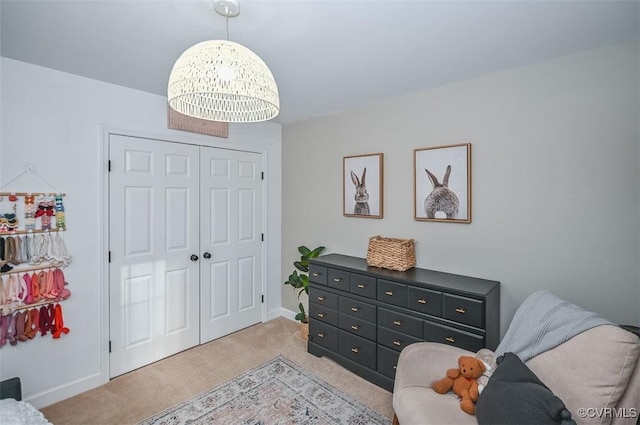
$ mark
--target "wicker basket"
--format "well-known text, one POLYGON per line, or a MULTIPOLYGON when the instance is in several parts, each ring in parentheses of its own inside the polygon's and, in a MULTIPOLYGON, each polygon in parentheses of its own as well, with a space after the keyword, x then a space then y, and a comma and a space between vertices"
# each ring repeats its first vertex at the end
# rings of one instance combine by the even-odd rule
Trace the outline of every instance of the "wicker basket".
POLYGON ((415 266, 416 261, 415 256, 414 243, 414 239, 403 239, 387 238, 379 236, 374 236, 369 239, 367 258, 367 264, 371 266, 400 271, 405 271, 415 266))

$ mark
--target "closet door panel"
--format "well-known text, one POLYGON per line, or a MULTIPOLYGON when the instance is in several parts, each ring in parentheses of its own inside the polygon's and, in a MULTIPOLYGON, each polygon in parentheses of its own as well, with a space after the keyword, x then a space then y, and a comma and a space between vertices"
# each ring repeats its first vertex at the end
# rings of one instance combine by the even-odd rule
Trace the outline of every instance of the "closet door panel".
POLYGON ((239 291, 238 304, 238 311, 242 312, 246 310, 250 310, 256 307, 256 299, 255 295, 258 288, 256 288, 256 281, 255 258, 253 256, 238 259, 238 287, 239 291))
POLYGON ((125 209, 125 217, 124 222, 125 230, 125 248, 126 256, 131 257, 137 255, 151 255, 152 245, 151 235, 153 198, 154 198, 153 188, 147 187, 124 187, 125 209))
POLYGON ((230 261, 222 261, 220 262, 212 262, 209 267, 210 271, 210 276, 209 281, 211 289, 209 292, 209 307, 208 321, 214 321, 229 316, 230 312, 229 304, 230 292, 229 269, 230 261))
POLYGON ((167 188, 165 196, 165 209, 167 212, 167 219, 165 223, 166 241, 166 251, 184 250, 189 248, 189 230, 188 228, 190 224, 188 215, 189 213, 190 196, 193 194, 188 190, 181 188, 167 188))
POLYGON ((119 135, 109 135, 109 156, 111 167, 109 178, 109 238, 111 258, 109 270, 111 358, 109 374, 113 377, 166 357, 198 344, 199 340, 199 264, 190 257, 199 254, 199 147, 119 135))
POLYGON ((201 209, 200 214, 201 234, 209 236, 202 238, 201 253, 210 253, 210 258, 203 258, 201 270, 201 344, 260 322, 262 318, 262 305, 261 298, 263 285, 262 202, 262 179, 259 171, 262 167, 262 155, 257 153, 200 147, 201 176, 201 209), (226 264, 224 285, 210 264, 226 264))
POLYGON ((213 188, 209 191, 210 207, 211 214, 217 218, 212 223, 211 221, 209 236, 209 246, 215 246, 229 244, 230 240, 229 230, 230 228, 229 207, 230 197, 230 190, 223 188, 213 188))

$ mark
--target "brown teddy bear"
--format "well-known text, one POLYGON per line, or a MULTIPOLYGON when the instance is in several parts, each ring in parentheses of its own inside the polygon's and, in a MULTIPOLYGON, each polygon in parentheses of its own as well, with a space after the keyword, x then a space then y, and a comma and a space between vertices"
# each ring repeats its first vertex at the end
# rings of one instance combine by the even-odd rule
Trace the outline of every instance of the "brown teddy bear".
POLYGON ((477 379, 485 372, 485 365, 478 359, 471 356, 460 356, 458 359, 459 368, 447 370, 446 377, 440 380, 433 382, 432 387, 437 393, 444 394, 451 390, 461 398, 460 407, 463 411, 471 415, 475 414, 475 403, 479 395, 477 379))

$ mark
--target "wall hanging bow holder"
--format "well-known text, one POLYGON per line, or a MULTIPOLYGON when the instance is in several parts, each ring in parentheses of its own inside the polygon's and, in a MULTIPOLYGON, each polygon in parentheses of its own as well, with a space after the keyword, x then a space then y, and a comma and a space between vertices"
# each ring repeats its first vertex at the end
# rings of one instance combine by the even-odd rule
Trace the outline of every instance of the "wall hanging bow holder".
MULTIPOLYGON (((69 332, 69 328, 64 325, 61 301, 68 299, 71 294, 62 269, 70 264, 72 258, 69 254, 61 233, 67 230, 64 201, 65 194, 60 192, 49 193, 41 192, 0 192, 0 348, 8 344, 13 345, 33 339, 38 333, 42 336, 49 334, 56 339, 69 332)), ((30 168, 9 182, 12 182, 29 171, 45 181, 30 168)))

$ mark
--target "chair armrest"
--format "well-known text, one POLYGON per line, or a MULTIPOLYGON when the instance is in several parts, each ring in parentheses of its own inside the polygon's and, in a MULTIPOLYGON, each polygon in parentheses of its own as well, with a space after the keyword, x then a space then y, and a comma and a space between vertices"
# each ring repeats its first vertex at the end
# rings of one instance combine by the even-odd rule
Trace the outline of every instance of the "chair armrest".
POLYGON ((394 388, 394 393, 399 392, 402 388, 414 386, 431 388, 431 383, 444 377, 448 369, 457 367, 458 357, 462 355, 475 356, 475 353, 459 348, 439 343, 427 342, 421 342, 409 345, 402 350, 397 365, 394 388))
POLYGON ((14 377, 0 382, 0 399, 5 399, 12 398, 20 402, 22 399, 21 381, 19 377, 14 377))

